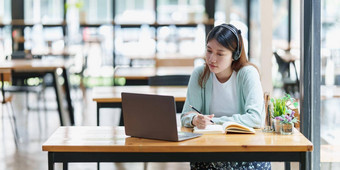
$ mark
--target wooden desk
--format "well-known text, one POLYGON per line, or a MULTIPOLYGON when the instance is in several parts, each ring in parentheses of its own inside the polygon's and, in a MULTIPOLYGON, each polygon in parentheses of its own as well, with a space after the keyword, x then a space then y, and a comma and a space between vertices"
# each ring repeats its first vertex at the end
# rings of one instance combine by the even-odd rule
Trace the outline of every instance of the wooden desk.
MULTIPOLYGON (((100 124, 99 119, 100 108, 121 108, 122 106, 121 93, 123 92, 142 93, 147 94, 166 95, 170 95, 175 97, 176 104, 177 108, 179 108, 183 107, 186 97, 187 90, 187 86, 111 86, 109 87, 94 87, 93 90, 93 99, 97 104, 97 127, 100 124)), ((120 126, 121 125, 123 125, 123 118, 122 120, 123 115, 121 114, 120 126)))
POLYGON ((70 87, 68 78, 68 74, 66 68, 70 63, 70 62, 63 60, 12 60, 10 61, 5 61, 0 63, 0 69, 10 69, 13 74, 13 72, 27 75, 52 73, 54 82, 53 82, 56 94, 57 101, 60 120, 61 126, 63 126, 64 125, 62 116, 63 114, 63 108, 61 94, 61 89, 59 85, 58 76, 56 72, 57 69, 59 68, 63 69, 63 77, 65 82, 64 84, 65 88, 69 114, 71 125, 74 125, 74 119, 73 108, 70 93, 70 87))
POLYGON ((54 163, 63 163, 65 169, 67 169, 67 164, 73 162, 169 162, 214 161, 296 161, 300 162, 300 169, 306 169, 306 152, 313 151, 313 144, 295 129, 294 135, 280 135, 272 133, 264 133, 259 130, 257 130, 255 135, 236 134, 228 134, 204 135, 200 137, 180 142, 172 142, 131 137, 125 136, 124 127, 60 127, 42 146, 42 151, 48 151, 48 158, 49 170, 54 170, 54 163))
POLYGON ((184 67, 117 67, 114 74, 116 79, 117 78, 125 78, 126 80, 126 84, 131 85, 147 85, 148 83, 147 81, 149 77, 159 75, 191 75, 191 74, 194 69, 194 67, 186 66, 182 66, 184 67))

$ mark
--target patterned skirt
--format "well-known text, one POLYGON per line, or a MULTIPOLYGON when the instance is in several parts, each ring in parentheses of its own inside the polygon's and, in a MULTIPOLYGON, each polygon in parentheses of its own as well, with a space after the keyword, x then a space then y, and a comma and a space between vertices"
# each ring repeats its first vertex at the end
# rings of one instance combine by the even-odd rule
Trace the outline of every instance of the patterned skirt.
POLYGON ((200 169, 209 170, 217 169, 220 170, 246 170, 250 169, 255 170, 271 170, 271 163, 269 162, 190 162, 190 166, 191 170, 202 170, 200 169))

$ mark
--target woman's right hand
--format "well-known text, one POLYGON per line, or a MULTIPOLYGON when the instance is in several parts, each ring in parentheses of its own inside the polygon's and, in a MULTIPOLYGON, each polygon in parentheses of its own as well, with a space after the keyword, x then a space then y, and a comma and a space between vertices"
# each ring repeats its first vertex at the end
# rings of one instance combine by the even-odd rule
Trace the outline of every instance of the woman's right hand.
POLYGON ((198 114, 195 116, 194 115, 193 122, 192 120, 193 125, 197 127, 199 129, 205 129, 207 125, 212 124, 214 124, 210 121, 214 116, 214 114, 210 115, 206 115, 198 114))

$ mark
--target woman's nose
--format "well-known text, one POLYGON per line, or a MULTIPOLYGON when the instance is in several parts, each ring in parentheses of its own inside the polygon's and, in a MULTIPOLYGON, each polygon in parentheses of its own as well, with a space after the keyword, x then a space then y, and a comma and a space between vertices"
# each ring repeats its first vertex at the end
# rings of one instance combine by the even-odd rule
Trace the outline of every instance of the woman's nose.
POLYGON ((211 54, 209 57, 209 62, 214 63, 216 62, 216 58, 214 54, 211 54))

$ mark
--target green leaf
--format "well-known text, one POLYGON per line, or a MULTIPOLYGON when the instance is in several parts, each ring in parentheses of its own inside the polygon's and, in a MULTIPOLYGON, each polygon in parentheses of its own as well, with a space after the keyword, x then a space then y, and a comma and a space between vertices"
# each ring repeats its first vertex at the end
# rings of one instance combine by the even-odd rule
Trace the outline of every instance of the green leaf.
POLYGON ((79 9, 83 7, 83 2, 79 1, 81 2, 77 2, 75 5, 75 7, 79 9))
POLYGON ((298 106, 298 102, 294 102, 294 107, 297 108, 298 106))

